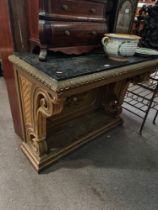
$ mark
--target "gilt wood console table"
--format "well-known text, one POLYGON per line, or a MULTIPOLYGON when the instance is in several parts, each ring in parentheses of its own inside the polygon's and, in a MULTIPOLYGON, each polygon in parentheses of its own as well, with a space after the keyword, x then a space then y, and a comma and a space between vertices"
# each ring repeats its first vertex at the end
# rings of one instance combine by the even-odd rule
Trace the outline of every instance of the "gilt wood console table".
POLYGON ((122 123, 120 116, 122 110, 121 106, 123 102, 126 91, 130 82, 139 82, 145 80, 151 73, 155 71, 158 65, 158 59, 152 59, 133 57, 125 62, 119 62, 108 60, 103 53, 92 54, 72 57, 54 54, 48 57, 48 61, 44 63, 38 61, 38 55, 28 54, 16 54, 9 57, 10 61, 14 64, 14 67, 19 95, 19 101, 21 109, 21 116, 25 138, 22 143, 21 147, 23 151, 38 172, 55 161, 101 134, 110 129, 122 123))

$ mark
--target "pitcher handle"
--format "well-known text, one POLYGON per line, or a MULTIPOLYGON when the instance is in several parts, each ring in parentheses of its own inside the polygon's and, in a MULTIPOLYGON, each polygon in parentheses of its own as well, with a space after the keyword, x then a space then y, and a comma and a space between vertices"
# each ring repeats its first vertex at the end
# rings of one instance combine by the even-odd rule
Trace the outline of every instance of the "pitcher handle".
POLYGON ((101 43, 102 41, 103 46, 106 46, 108 43, 110 39, 109 37, 103 37, 101 43))

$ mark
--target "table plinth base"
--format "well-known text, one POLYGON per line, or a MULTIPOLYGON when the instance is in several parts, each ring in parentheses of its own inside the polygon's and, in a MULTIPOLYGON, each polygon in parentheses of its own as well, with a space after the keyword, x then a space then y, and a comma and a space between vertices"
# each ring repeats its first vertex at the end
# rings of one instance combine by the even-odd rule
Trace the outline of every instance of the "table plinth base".
MULTIPOLYGON (((109 117, 105 117, 104 124, 102 126, 95 129, 93 128, 94 124, 91 127, 92 130, 88 133, 84 135, 81 134, 79 139, 74 139, 77 137, 73 136, 72 135, 70 139, 71 143, 68 143, 68 142, 64 145, 60 146, 60 148, 55 148, 50 146, 49 153, 44 155, 45 156, 41 157, 40 158, 35 155, 30 148, 27 143, 23 142, 21 146, 21 148, 24 153, 31 162, 36 170, 39 172, 43 169, 47 167, 61 158, 66 155, 75 150, 81 146, 92 140, 93 140, 100 135, 119 125, 123 122, 121 118, 119 117, 115 118, 109 117), (73 143, 72 141, 73 138, 73 143)), ((58 139, 57 133, 55 137, 53 134, 53 137, 54 139, 58 139)), ((64 136, 60 136, 60 138, 64 138, 64 136)), ((52 137, 49 137, 49 141, 51 138, 52 137)), ((76 128, 76 129, 80 130, 77 128, 76 128)))

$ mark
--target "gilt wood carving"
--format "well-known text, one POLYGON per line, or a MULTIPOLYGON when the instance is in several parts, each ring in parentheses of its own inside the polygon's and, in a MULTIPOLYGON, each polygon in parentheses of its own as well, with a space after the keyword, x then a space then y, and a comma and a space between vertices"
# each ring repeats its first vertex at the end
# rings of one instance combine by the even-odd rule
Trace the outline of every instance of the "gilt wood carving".
POLYGON ((17 80, 17 85, 21 102, 20 104, 22 115, 25 134, 25 140, 22 144, 21 148, 38 172, 72 151, 110 129, 122 123, 120 116, 122 110, 121 106, 127 89, 130 82, 139 82, 147 79, 152 72, 155 71, 158 64, 158 60, 143 63, 118 69, 114 71, 100 72, 96 74, 88 75, 72 79, 59 82, 41 73, 35 68, 15 56, 11 56, 10 59, 14 64, 15 73, 17 80))
POLYGON ((19 74, 18 79, 19 79, 19 83, 20 93, 22 100, 24 123, 26 139, 26 143, 30 146, 32 153, 38 158, 40 158, 46 154, 47 154, 48 150, 47 144, 46 141, 46 119, 61 112, 63 107, 63 101, 57 98, 56 94, 52 92, 48 92, 43 89, 30 81, 30 80, 23 76, 24 75, 19 74))

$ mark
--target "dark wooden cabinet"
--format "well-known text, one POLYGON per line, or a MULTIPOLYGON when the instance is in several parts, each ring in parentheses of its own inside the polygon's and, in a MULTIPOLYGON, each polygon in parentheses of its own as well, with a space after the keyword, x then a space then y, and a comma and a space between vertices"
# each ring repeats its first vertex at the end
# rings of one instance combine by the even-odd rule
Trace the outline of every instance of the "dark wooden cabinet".
MULTIPOLYGON (((53 49, 56 47, 61 48, 60 51, 63 51, 67 54, 71 53, 70 54, 75 52, 77 47, 87 46, 87 47, 92 45, 94 46, 99 44, 104 32, 106 32, 107 28, 106 24, 102 23, 94 23, 90 22, 90 23, 85 22, 81 23, 82 22, 76 22, 50 21, 46 23, 45 24, 45 28, 43 31, 40 31, 40 42, 41 46, 46 45, 53 49), (66 50, 62 49, 66 47, 67 48, 66 50), (73 51, 72 47, 75 46, 73 51), (70 48, 72 49, 70 51, 69 47, 70 48)), ((40 21, 40 29, 42 30, 43 26, 43 21, 40 21)), ((58 50, 56 49, 54 49, 54 50, 58 50)))
POLYGON ((55 51, 65 52, 63 53, 68 54, 75 54, 77 55, 83 53, 88 52, 95 48, 101 46, 101 38, 103 37, 104 33, 109 31, 108 27, 106 10, 107 6, 107 1, 83 0, 40 0, 39 23, 39 44, 41 49, 40 56, 39 56, 41 60, 45 60, 47 53, 47 49, 55 51))
POLYGON ((93 49, 99 47, 101 38, 105 32, 113 32, 113 31, 125 33, 129 33, 131 30, 135 12, 137 4, 137 0, 38 0, 40 1, 34 0, 30 1, 28 0, 29 17, 30 27, 30 39, 32 46, 40 46, 41 50, 41 60, 45 59, 47 54, 47 50, 59 51, 63 52, 67 54, 80 54, 84 52, 88 52, 93 49))

